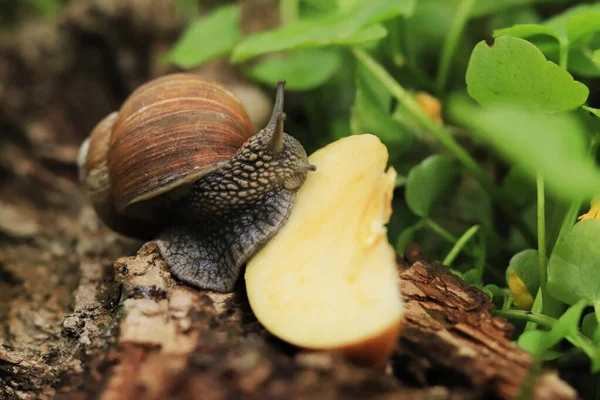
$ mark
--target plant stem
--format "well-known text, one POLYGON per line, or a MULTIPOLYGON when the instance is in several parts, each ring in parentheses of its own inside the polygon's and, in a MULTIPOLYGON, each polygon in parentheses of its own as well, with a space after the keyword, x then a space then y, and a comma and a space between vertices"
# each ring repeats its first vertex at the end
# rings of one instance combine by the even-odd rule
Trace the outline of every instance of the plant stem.
POLYGON ((480 236, 479 256, 477 260, 476 267, 478 274, 478 281, 481 285, 483 282, 483 276, 486 263, 485 261, 486 257, 486 242, 485 235, 483 231, 481 231, 479 236, 480 236))
POLYGON ((572 344, 580 349, 593 361, 596 357, 596 353, 597 351, 592 342, 584 335, 579 331, 575 334, 566 336, 566 339, 572 344))
POLYGON ((434 221, 428 218, 424 218, 424 220, 427 226, 442 237, 446 239, 448 241, 454 244, 457 242, 457 238, 441 226, 434 221))
MULTIPOLYGON (((553 313, 557 311, 559 303, 550 299, 546 286, 548 277, 547 276, 546 248, 547 244, 546 240, 545 221, 545 204, 544 181, 542 176, 538 171, 537 178, 537 206, 538 250, 540 274, 540 289, 536 295, 534 304, 539 303, 539 311, 545 314, 550 312, 552 300, 552 304, 553 313)), ((572 225, 575 214, 580 207, 580 203, 574 201, 571 205, 564 218, 556 242, 550 247, 554 248, 554 246, 572 225)), ((568 42, 560 41, 560 48, 559 63, 560 67, 566 70, 568 61, 568 42)), ((526 328, 532 328, 531 324, 526 328)))
MULTIPOLYGON (((494 314, 509 319, 521 320, 535 323, 550 329, 559 321, 557 319, 540 314, 517 310, 499 310, 494 312, 494 314)), ((569 342, 583 351, 590 359, 594 359, 596 356, 596 350, 592 342, 584 335, 579 330, 573 334, 565 337, 569 342)))
POLYGON ((546 316, 542 314, 527 312, 529 311, 513 310, 499 310, 494 312, 495 315, 501 316, 507 319, 511 319, 532 322, 547 328, 552 328, 557 322, 557 320, 551 317, 546 316))
POLYGON ((387 71, 362 49, 356 47, 352 50, 356 57, 427 130, 470 171, 492 198, 515 224, 524 237, 532 246, 535 242, 535 237, 521 218, 518 212, 513 206, 510 197, 497 187, 488 175, 463 147, 454 139, 450 132, 430 118, 417 104, 412 97, 387 71))
POLYGON ((545 223, 545 197, 544 180, 542 175, 538 172, 537 177, 537 218, 538 240, 539 272, 540 270, 540 284, 542 300, 542 313, 546 314, 545 310, 547 309, 548 296, 546 288, 547 279, 546 246, 545 223))
POLYGON ((568 54, 569 46, 568 42, 565 42, 561 40, 559 43, 559 66, 565 70, 567 70, 568 62, 568 54))
POLYGON ((442 262, 445 266, 450 266, 451 264, 457 256, 468 241, 476 234, 479 229, 479 225, 475 225, 470 228, 457 240, 455 244, 449 252, 442 262))
MULTIPOLYGON (((538 288, 538 290, 536 293, 533 304, 530 311, 533 313, 538 313, 542 311, 542 301, 541 288, 538 288)), ((538 328, 538 324, 537 324, 533 322, 528 322, 525 326, 524 331, 536 330, 538 328)))
MULTIPOLYGON (((428 227, 443 238, 454 245, 455 245, 458 239, 444 228, 438 224, 434 221, 428 218, 423 218, 420 223, 428 227)), ((479 263, 483 262, 485 268, 493 275, 498 279, 502 281, 506 278, 501 274, 494 268, 483 260, 484 261, 478 261, 478 269, 483 267, 479 267, 479 263)), ((469 256, 477 259, 478 255, 468 248, 464 248, 464 252, 469 256)))
POLYGON ((438 73, 436 85, 436 92, 438 97, 442 96, 450 70, 451 62, 457 45, 461 36, 475 0, 461 0, 456 11, 454 20, 445 40, 438 68, 438 73))
POLYGON ((280 12, 283 26, 289 24, 297 20, 298 16, 299 0, 280 0, 280 12))
POLYGON ((502 311, 505 311, 509 309, 512 304, 512 298, 509 294, 504 296, 503 306, 502 307, 502 311))

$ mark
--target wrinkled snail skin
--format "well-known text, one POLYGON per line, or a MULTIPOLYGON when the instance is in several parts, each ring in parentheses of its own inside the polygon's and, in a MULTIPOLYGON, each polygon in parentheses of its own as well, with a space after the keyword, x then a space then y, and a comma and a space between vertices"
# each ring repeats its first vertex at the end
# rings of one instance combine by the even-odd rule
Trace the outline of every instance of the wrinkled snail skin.
POLYGON ((283 146, 278 154, 268 150, 268 144, 272 142, 273 135, 267 128, 249 140, 231 160, 219 169, 208 174, 194 184, 194 188, 185 196, 172 204, 178 221, 160 235, 156 242, 163 257, 177 278, 193 286, 224 292, 233 290, 244 263, 259 249, 278 232, 290 215, 297 190, 304 181, 308 170, 313 168, 308 165, 307 156, 302 147, 294 138, 282 132, 278 133, 282 138, 283 146))
MULTIPOLYGON (((174 112, 161 110, 161 105, 175 100, 159 91, 157 105, 148 105, 146 101, 130 99, 128 103, 136 105, 128 116, 111 117, 109 122, 100 123, 82 146, 79 163, 81 177, 92 199, 101 200, 102 204, 93 203, 99 217, 112 229, 129 236, 142 237, 151 236, 175 278, 195 287, 222 292, 232 291, 247 260, 276 234, 288 219, 298 190, 305 181, 307 173, 317 169, 309 164, 306 152, 296 139, 284 132, 283 93, 284 82, 280 81, 271 118, 266 127, 243 142, 228 159, 224 159, 225 150, 219 141, 228 142, 226 137, 219 139, 218 134, 229 135, 233 125, 236 130, 230 133, 238 141, 241 127, 248 126, 243 109, 230 114, 221 110, 213 114, 216 121, 207 121, 211 115, 192 108, 187 117, 178 110, 174 112), (145 138, 141 125, 121 130, 137 136, 134 141, 124 134, 117 138, 113 131, 109 141, 97 139, 99 128, 104 132, 137 118, 144 124, 161 127, 161 121, 143 112, 154 112, 178 123, 171 127, 167 126, 161 136, 151 129, 145 138), (151 188, 141 187, 142 180, 137 175, 135 184, 122 179, 116 189, 114 184, 125 165, 142 167, 151 188), (112 148, 125 143, 138 143, 133 159, 128 159, 127 148, 112 148), (168 158, 158 151, 161 139, 171 145, 168 158), (97 153, 93 143, 100 143, 102 157, 96 156, 93 164, 89 156, 97 153), (213 137, 201 138, 203 126, 210 127, 213 137), (185 144, 179 149, 172 144, 178 142, 178 135, 184 136, 185 144), (198 130, 198 141, 194 143, 194 135, 187 130, 189 125, 198 130), (190 162, 186 157, 201 161, 208 157, 211 162, 190 162), (211 156, 210 151, 221 153, 219 160, 211 156), (147 166, 158 158, 163 165, 147 166), (172 165, 178 175, 175 180, 169 169, 172 165), (237 124, 237 114, 243 114, 243 122, 237 124), (143 140, 148 149, 138 146, 143 140), (137 221, 143 229, 134 227, 137 221), (220 129, 219 121, 226 121, 220 129)), ((211 87, 209 105, 213 105, 224 89, 211 87)), ((185 96, 186 104, 195 101, 188 91, 185 96)), ((129 169, 124 175, 134 176, 135 170, 129 169)), ((179 79, 185 79, 178 73, 175 80, 180 85, 179 79)), ((232 103, 229 92, 225 101, 232 103)), ((148 88, 139 91, 148 95, 148 88)))

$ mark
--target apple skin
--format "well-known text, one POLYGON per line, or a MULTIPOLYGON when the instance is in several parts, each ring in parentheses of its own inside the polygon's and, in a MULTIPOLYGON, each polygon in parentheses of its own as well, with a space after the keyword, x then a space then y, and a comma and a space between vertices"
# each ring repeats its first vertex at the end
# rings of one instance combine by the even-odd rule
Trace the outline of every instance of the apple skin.
POLYGON ((375 135, 365 134, 339 139, 309 156, 309 162, 317 167, 317 171, 310 173, 298 193, 290 218, 278 234, 249 261, 245 273, 246 286, 250 305, 256 317, 270 333, 291 344, 310 350, 339 351, 358 364, 375 367, 384 365, 394 348, 403 325, 404 310, 394 248, 388 241, 386 226, 392 212, 391 203, 396 174, 392 167, 385 171, 388 158, 387 149, 375 135))

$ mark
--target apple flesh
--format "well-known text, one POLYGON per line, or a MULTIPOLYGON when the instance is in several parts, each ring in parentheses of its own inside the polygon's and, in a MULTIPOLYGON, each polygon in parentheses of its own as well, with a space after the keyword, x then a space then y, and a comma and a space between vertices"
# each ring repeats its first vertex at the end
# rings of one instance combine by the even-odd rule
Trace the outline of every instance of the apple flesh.
POLYGON ((396 172, 391 168, 385 173, 388 156, 387 149, 376 136, 365 134, 352 136, 339 140, 319 150, 309 157, 309 162, 317 166, 317 171, 310 173, 299 191, 289 220, 273 239, 250 260, 246 268, 245 279, 250 306, 258 319, 269 332, 287 342, 306 349, 340 351, 363 365, 381 365, 387 360, 396 343, 402 325, 403 307, 394 250, 387 239, 385 226, 391 215, 391 203, 396 172))

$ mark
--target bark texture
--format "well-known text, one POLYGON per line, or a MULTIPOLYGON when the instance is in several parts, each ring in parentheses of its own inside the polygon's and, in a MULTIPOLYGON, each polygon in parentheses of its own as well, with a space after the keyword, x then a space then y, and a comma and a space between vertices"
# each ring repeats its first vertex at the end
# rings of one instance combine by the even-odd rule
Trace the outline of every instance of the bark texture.
MULTIPOLYGON (((173 0, 83 0, 72 3, 56 21, 36 21, 0 38, 0 312, 0 399, 99 398, 297 399, 304 398, 335 399, 438 399, 515 398, 533 360, 510 341, 511 325, 490 315, 492 307, 485 294, 461 282, 441 265, 424 260, 415 246, 406 260, 398 260, 407 312, 407 323, 392 359, 385 370, 368 370, 352 365, 335 353, 307 353, 275 339, 253 317, 242 285, 229 295, 198 291, 174 282, 153 245, 121 238, 100 225, 77 181, 75 162, 79 145, 99 119, 118 108, 127 95, 145 80, 172 71, 157 63, 157 55, 175 40, 184 23, 176 14, 173 0)), ((252 118, 258 127, 270 108, 263 92, 245 82, 234 69, 219 60, 203 68, 202 72, 239 87, 268 106, 252 118)), ((544 371, 533 381, 536 399, 573 399, 578 395, 552 371, 544 371)), ((266 1, 244 1, 244 29, 249 33, 269 27, 259 23, 266 14, 276 16, 266 1)), ((267 19, 268 24, 276 24, 276 17, 267 19)))
MULTIPOLYGON (((242 282, 232 294, 198 291, 176 283, 171 277, 154 244, 148 242, 135 256, 118 259, 114 264, 115 278, 123 286, 118 314, 122 317, 115 324, 108 351, 91 363, 85 379, 86 385, 78 394, 83 399, 100 392, 102 399, 175 398, 227 399, 233 397, 248 399, 355 398, 411 399, 416 398, 451 399, 489 398, 510 399, 518 395, 533 359, 509 340, 511 326, 503 320, 491 316, 491 305, 486 295, 459 280, 444 266, 423 260, 399 264, 401 286, 406 305, 406 325, 390 362, 385 370, 369 370, 353 365, 336 353, 310 352, 288 346, 270 335, 251 314, 242 282)), ((531 381, 535 399, 577 399, 575 391, 550 371, 545 371, 531 381)))

